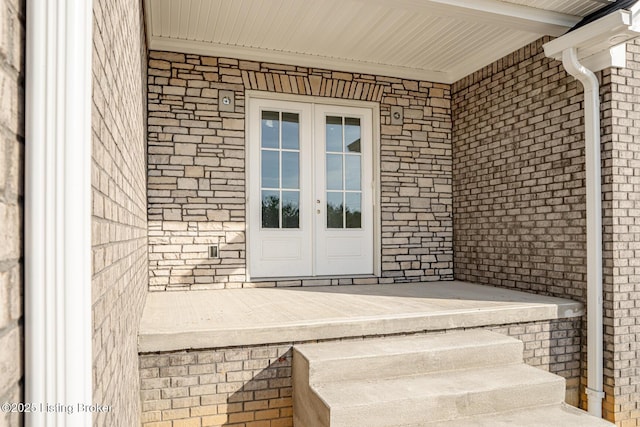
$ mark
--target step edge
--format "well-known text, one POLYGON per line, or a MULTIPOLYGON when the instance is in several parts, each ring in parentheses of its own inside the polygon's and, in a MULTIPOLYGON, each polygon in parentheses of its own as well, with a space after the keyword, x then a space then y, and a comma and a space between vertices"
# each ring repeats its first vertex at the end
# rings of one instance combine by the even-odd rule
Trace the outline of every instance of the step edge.
MULTIPOLYGON (((495 345, 498 346, 509 345, 518 346, 522 345, 522 341, 515 338, 500 334, 491 331, 481 330, 481 331, 490 333, 493 337, 494 341, 490 341, 477 343, 467 343, 463 342, 458 345, 450 345, 439 347, 419 349, 425 351, 431 350, 434 352, 455 349, 464 349, 476 347, 487 347, 495 345)), ((328 361, 336 359, 330 357, 328 358, 313 354, 313 349, 325 346, 337 346, 341 344, 352 344, 356 343, 364 345, 368 340, 363 338, 362 340, 338 341, 327 341, 319 343, 310 343, 295 345, 292 347, 312 360, 328 361)), ((392 342, 397 341, 407 341, 423 339, 427 340, 431 338, 437 339, 445 335, 449 337, 454 333, 446 333, 442 334, 436 334, 420 336, 407 336, 397 337, 395 336, 371 338, 371 340, 381 341, 387 339, 392 342)), ((383 353, 380 355, 385 355, 389 353, 383 353)), ((355 358, 361 355, 354 355, 355 358)), ((461 333, 459 335, 468 335, 461 333)))
MULTIPOLYGON (((558 375, 524 364, 518 364, 516 365, 507 365, 506 368, 511 368, 514 366, 521 366, 539 371, 541 375, 545 377, 537 381, 528 381, 524 383, 520 380, 508 383, 508 387, 516 387, 521 386, 546 384, 551 385, 558 382, 557 387, 563 386, 563 396, 566 385, 566 379, 558 375)), ((336 381, 310 384, 318 395, 321 395, 323 388, 329 386, 339 387, 347 383, 360 383, 364 386, 373 381, 361 380, 349 380, 341 381, 336 381)), ((411 378, 435 376, 434 372, 433 373, 414 375, 378 379, 373 382, 379 382, 399 380, 407 378, 411 378)), ((445 374, 449 372, 462 372, 477 371, 480 369, 467 369, 456 371, 445 371, 437 373, 445 374)), ((460 392, 447 394, 447 396, 453 396, 470 393, 466 388, 465 390, 460 392)), ((408 400, 405 398, 382 400, 379 402, 398 401, 408 400)), ((479 393, 496 390, 503 387, 499 387, 476 391, 479 393)), ((330 406, 335 403, 328 401, 325 395, 323 402, 330 406)), ((365 405, 348 405, 347 407, 367 406, 365 405)), ((422 398, 427 398, 430 396, 422 396, 422 398)))

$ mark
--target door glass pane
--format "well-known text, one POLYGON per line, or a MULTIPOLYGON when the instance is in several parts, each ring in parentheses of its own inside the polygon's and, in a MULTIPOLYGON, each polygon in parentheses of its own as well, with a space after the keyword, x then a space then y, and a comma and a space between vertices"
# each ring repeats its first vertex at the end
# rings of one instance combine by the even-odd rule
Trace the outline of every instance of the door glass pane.
POLYGON ((280 172, 279 157, 279 151, 262 150, 262 160, 261 164, 262 186, 264 188, 279 188, 279 176, 280 172))
POLYGON ((298 228, 300 223, 299 216, 300 194, 300 131, 299 114, 295 113, 272 111, 262 111, 261 122, 261 177, 262 207, 262 227, 267 228, 298 228))
POLYGON ((361 123, 359 118, 326 116, 326 179, 327 201, 327 228, 361 228, 362 168, 361 143, 361 123))
POLYGON ((262 193, 262 228, 279 228, 279 216, 280 204, 279 191, 263 190, 262 193))
POLYGON ((282 112, 282 149, 288 149, 299 150, 299 115, 295 113, 286 113, 282 112))
POLYGON ((343 179, 342 154, 327 154, 326 158, 327 190, 343 190, 343 179))
POLYGON ((361 137, 360 122, 360 118, 345 118, 345 152, 361 153, 360 144, 361 137))
POLYGON ((345 155, 345 186, 346 190, 361 190, 361 156, 357 155, 345 155))
POLYGON ((342 116, 340 117, 326 116, 326 152, 343 152, 342 116))
POLYGON ((343 192, 327 192, 327 228, 343 228, 343 192))
POLYGON ((282 188, 291 189, 299 189, 299 152, 290 152, 282 151, 282 188))
POLYGON ((298 191, 282 191, 282 228, 299 228, 299 197, 300 195, 298 191))
POLYGON ((262 131, 261 136, 261 146, 264 148, 279 148, 279 134, 280 130, 279 121, 279 112, 269 111, 262 111, 262 115, 261 128, 262 131))
POLYGON ((346 193, 345 196, 346 201, 345 205, 346 221, 346 228, 361 228, 361 195, 360 191, 355 193, 346 193))

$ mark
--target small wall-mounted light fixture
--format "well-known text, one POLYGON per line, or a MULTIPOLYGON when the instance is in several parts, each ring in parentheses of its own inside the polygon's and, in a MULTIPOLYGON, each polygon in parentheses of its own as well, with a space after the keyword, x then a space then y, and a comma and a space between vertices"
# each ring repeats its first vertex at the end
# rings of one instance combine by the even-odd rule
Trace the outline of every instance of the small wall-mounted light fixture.
POLYGON ((214 259, 220 258, 219 257, 219 244, 209 245, 208 252, 209 258, 214 259))
POLYGON ((403 123, 403 108, 400 106, 392 106, 391 109, 391 124, 394 125, 402 125, 403 123))
POLYGON ((219 111, 228 112, 235 112, 235 107, 234 92, 227 90, 219 90, 219 111))

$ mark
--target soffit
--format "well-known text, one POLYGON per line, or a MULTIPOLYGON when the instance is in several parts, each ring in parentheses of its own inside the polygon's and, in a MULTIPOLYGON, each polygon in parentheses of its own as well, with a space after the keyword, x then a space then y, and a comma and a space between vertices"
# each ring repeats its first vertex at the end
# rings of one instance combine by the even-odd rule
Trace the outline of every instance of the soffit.
POLYGON ((560 35, 586 15, 604 6, 603 0, 313 0, 144 0, 149 48, 153 50, 162 50, 272 62, 451 83, 545 35, 560 35))

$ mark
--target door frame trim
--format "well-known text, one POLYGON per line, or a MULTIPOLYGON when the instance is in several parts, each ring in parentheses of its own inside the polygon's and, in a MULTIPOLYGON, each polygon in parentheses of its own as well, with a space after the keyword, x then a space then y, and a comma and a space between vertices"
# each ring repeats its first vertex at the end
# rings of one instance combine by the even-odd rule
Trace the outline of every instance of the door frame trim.
MULTIPOLYGON (((249 166, 250 140, 250 99, 263 99, 277 101, 287 101, 314 104, 363 108, 371 109, 372 115, 372 167, 373 181, 372 186, 373 214, 373 276, 381 277, 381 201, 380 138, 380 106, 378 102, 342 99, 303 95, 247 90, 245 94, 245 205, 246 212, 245 217, 246 236, 245 247, 246 281, 273 281, 279 279, 269 278, 252 278, 250 268, 250 244, 252 232, 249 219, 251 214, 250 197, 250 185, 255 173, 249 166)), ((317 276, 309 277, 310 279, 345 278, 344 274, 335 276, 317 276)), ((280 280, 293 280, 289 276, 280 280)))

